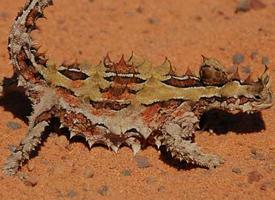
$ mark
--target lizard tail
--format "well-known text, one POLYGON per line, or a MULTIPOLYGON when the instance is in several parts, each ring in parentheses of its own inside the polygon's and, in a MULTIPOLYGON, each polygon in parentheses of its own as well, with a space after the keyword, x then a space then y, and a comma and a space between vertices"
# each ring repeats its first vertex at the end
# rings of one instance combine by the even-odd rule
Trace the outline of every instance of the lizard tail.
POLYGON ((38 71, 37 72, 38 67, 46 67, 47 60, 43 54, 38 53, 38 49, 34 43, 30 34, 33 30, 37 29, 36 22, 39 18, 44 18, 43 10, 48 6, 53 4, 52 0, 28 0, 25 5, 22 9, 18 14, 12 27, 9 36, 8 45, 8 49, 11 61, 13 65, 15 73, 24 78, 22 79, 30 83, 34 83, 41 82, 42 78, 38 71))

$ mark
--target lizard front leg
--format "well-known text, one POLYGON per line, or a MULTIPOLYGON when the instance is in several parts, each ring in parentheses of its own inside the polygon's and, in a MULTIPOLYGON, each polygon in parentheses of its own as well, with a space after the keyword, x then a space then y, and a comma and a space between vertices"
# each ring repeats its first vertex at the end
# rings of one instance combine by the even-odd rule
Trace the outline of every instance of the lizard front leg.
POLYGON ((25 161, 29 159, 31 152, 36 149, 39 144, 41 143, 41 139, 46 126, 49 124, 45 121, 44 121, 32 127, 30 127, 26 136, 20 143, 20 144, 16 149, 12 151, 11 155, 8 157, 4 166, 3 171, 6 175, 15 175, 20 167, 22 166, 25 161))
POLYGON ((178 119, 175 119, 172 121, 167 122, 162 126, 161 131, 163 135, 159 139, 164 147, 165 146, 167 151, 169 151, 173 157, 173 158, 200 166, 208 168, 212 168, 217 166, 224 162, 217 156, 203 153, 197 145, 197 144, 192 141, 195 129, 198 123, 198 120, 195 115, 191 112, 187 112, 184 116, 178 119))
POLYGON ((29 120, 29 128, 25 138, 21 141, 19 146, 14 149, 11 154, 7 159, 3 169, 3 172, 8 175, 15 175, 20 167, 22 166, 24 162, 30 158, 30 154, 41 144, 42 137, 45 132, 45 128, 49 125, 49 121, 53 117, 47 113, 56 105, 56 100, 52 92, 45 92, 41 100, 38 104, 34 106, 34 111, 29 120))

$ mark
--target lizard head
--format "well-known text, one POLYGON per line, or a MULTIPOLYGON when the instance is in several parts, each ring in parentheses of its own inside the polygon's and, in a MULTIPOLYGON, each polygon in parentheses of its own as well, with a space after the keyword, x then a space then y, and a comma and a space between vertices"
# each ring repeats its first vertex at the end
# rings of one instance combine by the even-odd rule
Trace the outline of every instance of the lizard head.
POLYGON ((221 109, 234 114, 240 112, 252 113, 266 109, 272 106, 272 99, 271 82, 269 74, 269 70, 267 66, 265 66, 265 69, 262 75, 255 81, 251 81, 249 76, 247 80, 240 80, 240 77, 238 73, 238 69, 232 74, 226 72, 222 65, 215 59, 207 58, 203 57, 203 62, 200 69, 200 77, 201 81, 205 86, 207 88, 220 88, 211 95, 219 98, 212 103, 213 107, 220 107, 221 109))
POLYGON ((265 109, 266 109, 272 106, 272 99, 271 82, 269 74, 269 71, 267 66, 265 66, 265 69, 263 74, 259 77, 257 81, 251 83, 250 87, 252 96, 251 95, 252 99, 250 102, 249 101, 247 106, 252 112, 255 111, 259 111, 265 109))

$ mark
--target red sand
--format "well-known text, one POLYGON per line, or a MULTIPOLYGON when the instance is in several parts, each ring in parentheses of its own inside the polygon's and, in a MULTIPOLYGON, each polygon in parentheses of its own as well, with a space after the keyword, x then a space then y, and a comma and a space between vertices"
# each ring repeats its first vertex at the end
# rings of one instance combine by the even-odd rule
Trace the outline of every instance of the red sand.
MULTIPOLYGON (((138 55, 147 58, 155 64, 161 64, 166 56, 172 61, 180 72, 184 72, 188 66, 197 69, 201 61, 201 54, 219 59, 227 66, 232 66, 232 55, 239 52, 246 56, 244 66, 250 65, 257 74, 263 71, 261 60, 262 56, 268 56, 270 60, 270 68, 272 79, 275 84, 274 50, 275 34, 275 3, 271 0, 262 1, 267 5, 265 9, 254 10, 244 13, 235 14, 236 0, 211 1, 195 0, 175 0, 171 1, 161 0, 121 0, 117 1, 83 0, 76 1, 70 0, 60 0, 54 2, 55 6, 48 8, 46 12, 47 19, 39 22, 40 30, 33 34, 43 50, 47 50, 47 55, 59 63, 63 61, 87 60, 96 64, 108 51, 116 60, 121 54, 130 55, 133 50, 138 55), (250 54, 255 51, 259 52, 256 60, 250 60, 250 54)), ((0 199, 147 199, 275 199, 275 126, 274 122, 275 112, 275 107, 262 112, 262 117, 265 123, 266 129, 260 131, 254 130, 241 133, 230 131, 225 134, 210 134, 206 132, 199 132, 196 136, 197 143, 207 152, 211 152, 219 155, 225 159, 225 164, 213 170, 209 170, 198 168, 178 168, 160 159, 158 152, 154 148, 150 147, 137 154, 146 157, 149 161, 150 166, 146 168, 139 168, 130 149, 124 147, 116 154, 101 147, 97 147, 90 150, 81 142, 69 144, 65 136, 51 136, 47 139, 36 157, 23 167, 21 171, 30 175, 37 185, 32 187, 25 184, 17 178, 9 177, 0 174, 0 199)), ((7 0, 0 0, 0 74, 9 78, 12 74, 12 67, 8 60, 7 43, 8 33, 19 8, 24 5, 24 0, 11 1, 7 0)), ((10 111, 0 107, 0 153, 0 165, 2 166, 9 153, 8 146, 18 144, 27 131, 27 124, 20 118, 15 117, 10 111), (22 127, 13 131, 6 126, 9 121, 18 122, 22 127)), ((232 125, 232 131, 234 126, 240 126, 244 121, 232 125)), ((243 77, 248 75, 242 72, 243 77)))

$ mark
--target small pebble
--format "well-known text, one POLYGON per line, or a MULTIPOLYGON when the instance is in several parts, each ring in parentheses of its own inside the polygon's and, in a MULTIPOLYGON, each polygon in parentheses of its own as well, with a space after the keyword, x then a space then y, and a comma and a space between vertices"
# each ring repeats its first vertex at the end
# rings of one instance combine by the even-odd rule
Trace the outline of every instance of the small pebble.
POLYGON ((250 10, 251 8, 251 4, 250 0, 240 0, 237 5, 235 11, 236 13, 241 12, 246 12, 250 10))
POLYGON ((38 183, 38 182, 37 178, 31 177, 30 177, 24 181, 24 183, 26 186, 30 186, 33 187, 37 185, 38 183))
POLYGON ((161 187, 158 187, 157 191, 160 192, 161 192, 165 191, 165 187, 163 186, 159 186, 161 187))
POLYGON ((134 158, 136 162, 138 168, 147 168, 151 166, 151 164, 149 162, 148 158, 144 156, 135 156, 134 158))
POLYGON ((105 196, 107 196, 109 194, 109 190, 108 186, 104 185, 100 187, 97 191, 100 195, 105 196))
POLYGON ((266 5, 259 0, 240 0, 237 5, 235 11, 236 13, 241 12, 246 12, 252 9, 256 10, 261 9, 266 7, 266 5))
POLYGON ((195 16, 195 20, 198 21, 202 21, 203 18, 200 16, 195 16))
POLYGON ((93 178, 94 177, 94 173, 93 170, 89 169, 86 169, 84 172, 84 177, 87 178, 93 178))
POLYGON ((265 191, 269 189, 271 189, 275 190, 275 182, 269 181, 265 181, 267 182, 262 183, 260 187, 261 190, 265 191))
POLYGON ((255 182, 259 182, 263 177, 263 175, 257 171, 256 170, 254 171, 249 172, 247 176, 248 177, 247 181, 249 181, 247 182, 251 184, 255 182))
POLYGON ((132 173, 130 169, 126 169, 124 170, 120 173, 124 176, 131 176, 132 173))
POLYGON ((19 173, 18 176, 21 181, 23 181, 23 182, 26 186, 33 187, 37 185, 38 183, 38 179, 36 177, 27 175, 28 174, 23 173, 19 173))
POLYGON ((253 154, 256 154, 257 153, 257 149, 256 148, 252 148, 250 152, 253 154))
POLYGON ((160 20, 159 22, 159 19, 153 17, 149 17, 151 18, 148 18, 148 21, 149 23, 154 25, 159 24, 160 20))
POLYGON ((253 159, 258 160, 265 160, 264 154, 260 153, 257 149, 253 148, 251 150, 251 154, 253 155, 251 155, 253 159))
POLYGON ((233 172, 237 174, 241 174, 241 169, 237 167, 233 167, 235 168, 232 168, 232 172, 233 172))
POLYGON ((8 121, 10 122, 6 122, 8 123, 6 124, 9 129, 16 130, 21 128, 21 125, 19 123, 11 121, 8 121))
POLYGON ((67 194, 68 199, 69 198, 73 198, 77 196, 77 192, 73 190, 70 190, 67 194))
POLYGON ((232 58, 233 64, 237 64, 237 65, 243 62, 245 58, 243 54, 239 53, 236 53, 235 56, 234 54, 232 58))
POLYGON ((144 10, 142 6, 140 6, 135 10, 139 13, 143 13, 144 10))

